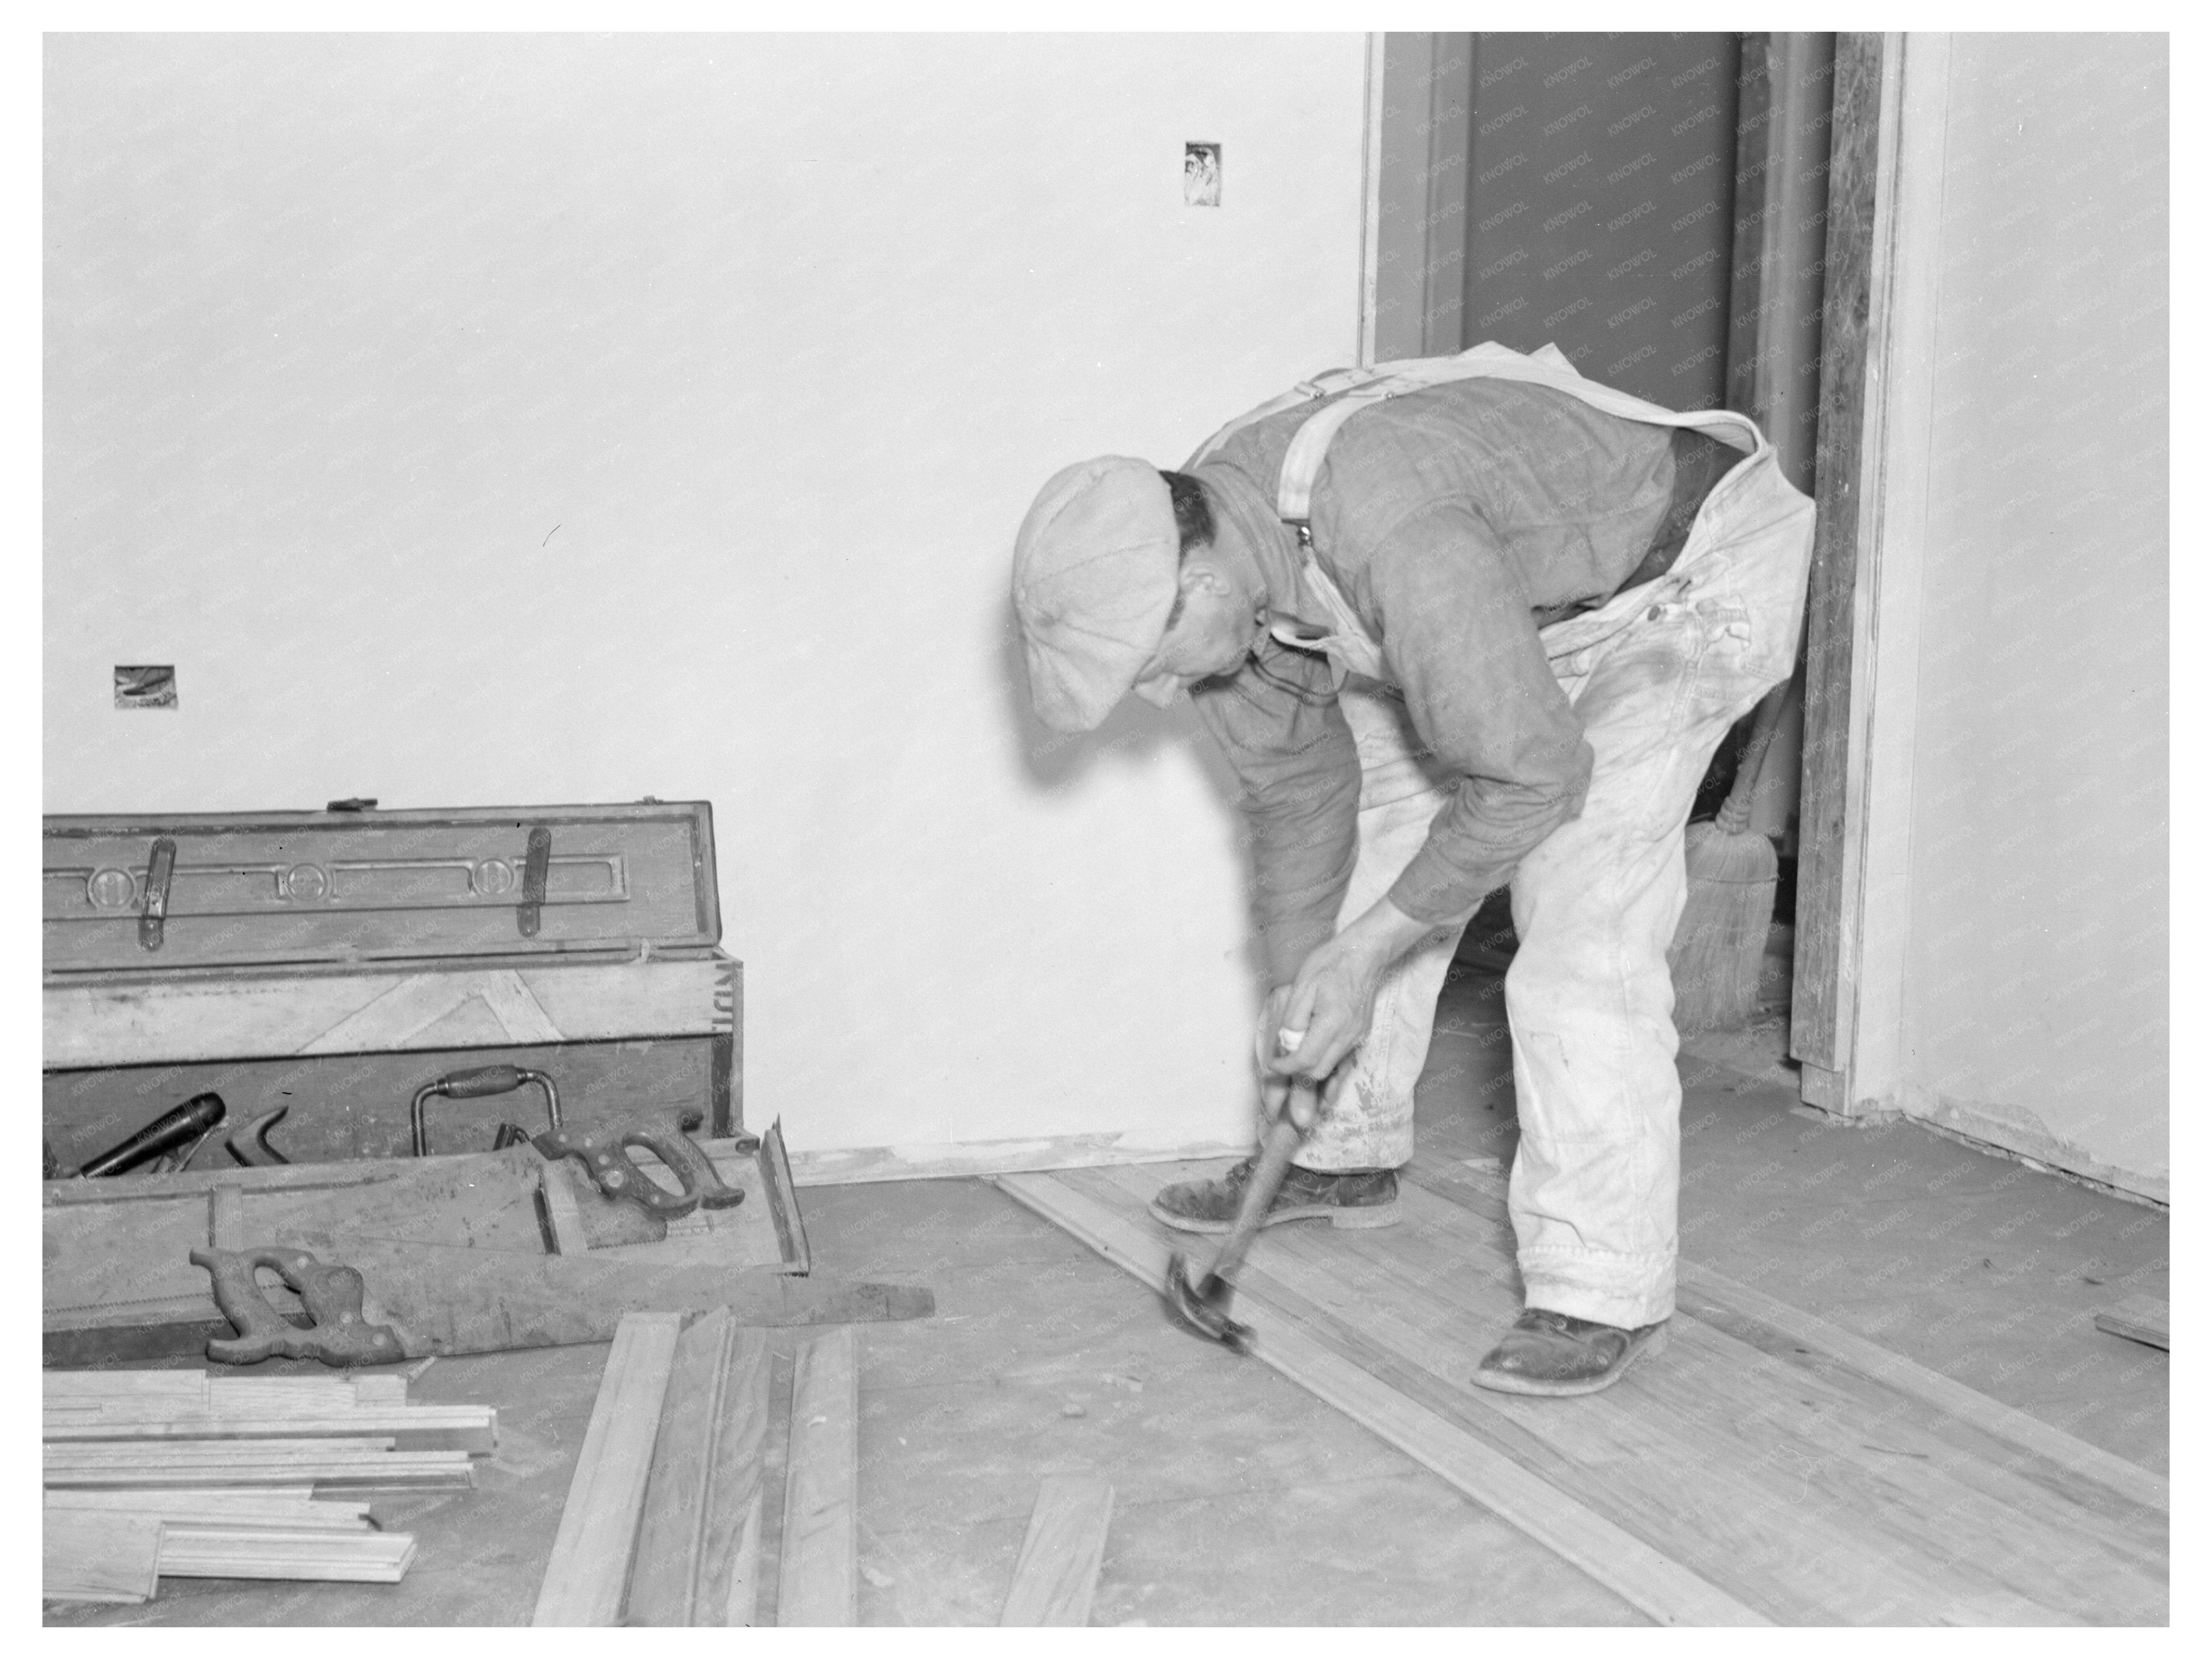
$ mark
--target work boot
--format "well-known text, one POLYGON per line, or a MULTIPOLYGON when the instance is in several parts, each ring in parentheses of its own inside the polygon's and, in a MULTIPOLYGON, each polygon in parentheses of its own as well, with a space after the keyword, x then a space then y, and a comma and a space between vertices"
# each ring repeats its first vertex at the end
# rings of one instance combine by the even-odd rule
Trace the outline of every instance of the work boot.
MULTIPOLYGON (((1290 1168, 1260 1226, 1308 1218, 1326 1218, 1340 1228, 1378 1228, 1398 1220, 1397 1181, 1395 1169, 1325 1173, 1308 1170, 1293 1164, 1290 1168)), ((1149 1203, 1150 1213, 1168 1225, 1184 1231, 1224 1235, 1231 1231, 1258 1159, 1256 1156, 1243 1160, 1216 1180, 1176 1183, 1163 1188, 1149 1203)))
POLYGON ((1534 1395, 1566 1396, 1594 1393, 1610 1386, 1640 1354, 1662 1352, 1668 1338, 1665 1321, 1634 1329, 1626 1329, 1542 1309, 1528 1308, 1504 1337, 1481 1361, 1472 1380, 1476 1385, 1491 1390, 1534 1395))

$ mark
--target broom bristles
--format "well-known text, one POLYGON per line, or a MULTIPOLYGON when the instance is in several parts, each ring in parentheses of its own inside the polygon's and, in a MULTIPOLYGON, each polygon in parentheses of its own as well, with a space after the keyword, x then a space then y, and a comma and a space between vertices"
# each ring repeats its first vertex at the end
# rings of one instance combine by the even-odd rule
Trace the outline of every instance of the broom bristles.
POLYGON ((1675 993, 1674 1023, 1679 1034, 1723 1028, 1747 1023, 1756 1009, 1760 969, 1772 915, 1778 865, 1773 844, 1765 835, 1744 830, 1732 833, 1712 823, 1691 825, 1686 834, 1685 855, 1689 890, 1681 927, 1668 954, 1675 993))

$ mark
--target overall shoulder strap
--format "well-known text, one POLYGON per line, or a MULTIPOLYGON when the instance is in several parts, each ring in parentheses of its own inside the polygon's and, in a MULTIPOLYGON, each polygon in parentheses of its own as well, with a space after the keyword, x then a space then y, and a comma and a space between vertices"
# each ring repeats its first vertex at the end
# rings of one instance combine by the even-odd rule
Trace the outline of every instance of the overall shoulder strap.
POLYGON ((1183 464, 1185 471, 1213 456, 1233 434, 1258 421, 1305 403, 1316 402, 1358 386, 1385 374, 1396 364, 1338 368, 1325 371, 1297 384, 1292 389, 1235 417, 1211 435, 1183 464))
MULTIPOLYGON (((1364 409, 1401 394, 1454 381, 1496 374, 1504 362, 1527 362, 1531 359, 1491 342, 1452 356, 1401 361, 1377 366, 1376 373, 1316 413, 1299 428, 1285 454, 1279 482, 1277 511, 1286 522, 1303 525, 1310 517, 1311 492, 1331 441, 1346 421, 1364 409)), ((1532 359, 1573 375, 1572 367, 1555 346, 1547 345, 1532 359)))

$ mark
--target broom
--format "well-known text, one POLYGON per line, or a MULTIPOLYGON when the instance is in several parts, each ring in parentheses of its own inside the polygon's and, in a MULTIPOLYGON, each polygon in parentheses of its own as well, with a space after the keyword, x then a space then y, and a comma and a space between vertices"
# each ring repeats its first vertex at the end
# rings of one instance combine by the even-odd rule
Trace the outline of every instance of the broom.
POLYGON ((1798 684, 1795 674, 1767 694, 1758 707, 1748 744, 1726 799, 1713 822, 1692 824, 1685 834, 1687 899, 1668 957, 1676 997, 1674 1020, 1679 1034, 1740 1026, 1755 1012, 1761 963, 1772 917, 1778 876, 1777 854, 1768 836, 1747 829, 1768 750, 1798 684))

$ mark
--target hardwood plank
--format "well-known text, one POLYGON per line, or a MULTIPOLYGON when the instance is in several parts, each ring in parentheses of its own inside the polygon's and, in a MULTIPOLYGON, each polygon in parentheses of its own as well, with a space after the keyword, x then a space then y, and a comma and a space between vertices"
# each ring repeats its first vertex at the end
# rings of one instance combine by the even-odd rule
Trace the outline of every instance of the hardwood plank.
POLYGON ((766 1493, 764 1487, 757 1486, 744 1507, 729 1555, 729 1571, 719 1619, 711 1621, 727 1627, 751 1627, 757 1624, 761 1570, 761 1546, 766 1493))
POLYGON ((799 1350, 795 1364, 778 1601, 779 1626, 852 1626, 857 1620, 857 1553, 855 1499, 857 1473, 857 1360, 853 1332, 842 1328, 811 1340, 799 1350))
MULTIPOLYGON (((1759 1625, 1771 1621, 1460 1427, 1422 1406, 1304 1332, 1295 1320, 1255 1299, 1238 1310, 1259 1335, 1258 1357, 1435 1471, 1460 1490, 1664 1625, 1759 1625)), ((1049 1176, 1011 1175, 997 1178, 1001 1188, 1157 1291, 1164 1285, 1169 1249, 1143 1226, 1049 1176)))
POLYGON ((46 1600, 133 1603, 146 1601, 155 1595, 165 1523, 155 1516, 113 1514, 48 1508, 43 1516, 41 1595, 46 1600))
POLYGON ((90 1422, 47 1419, 42 1434, 48 1443, 128 1443, 203 1441, 263 1444, 274 1438, 311 1437, 344 1441, 374 1437, 400 1450, 457 1449, 484 1455, 495 1450, 497 1443, 496 1412, 489 1407, 414 1407, 398 1411, 358 1410, 319 1415, 297 1413, 258 1417, 231 1411, 163 1417, 125 1417, 110 1412, 90 1422))
POLYGON ((459 1451, 392 1451, 378 1449, 375 1442, 251 1442, 46 1443, 41 1447, 44 1484, 50 1487, 104 1488, 313 1487, 368 1491, 384 1489, 466 1490, 476 1483, 470 1454, 459 1451))
POLYGON ((732 1360, 735 1328, 726 1307, 701 1315, 684 1328, 678 1340, 653 1452, 628 1594, 626 1623, 655 1627, 692 1625, 694 1600, 698 1587, 722 1390, 732 1360))
MULTIPOLYGON (((162 1489, 137 1495, 126 1491, 49 1489, 45 1493, 46 1502, 71 1508, 130 1509, 135 1506, 201 1505, 226 1512, 276 1510, 321 1502, 314 1498, 312 1483, 304 1482, 291 1486, 243 1489, 217 1486, 162 1489)), ((367 1515, 371 1506, 364 1500, 331 1500, 331 1508, 356 1515, 367 1515)))
MULTIPOLYGON (((1445 1386, 1441 1403, 1401 1376, 1393 1381, 1449 1416, 1480 1398, 1473 1425, 1528 1465, 1767 1613, 1792 1620, 1889 1616, 1929 1621, 1963 1616, 2014 1623, 2142 1614, 2163 1599, 2165 1523, 1998 1443, 1964 1434, 1917 1402, 1878 1386, 1851 1388, 1800 1372, 1732 1334, 1682 1319, 1665 1363, 1642 1368, 1618 1388, 1561 1412, 1554 1402, 1496 1401, 1462 1386, 1485 1346, 1516 1306, 1504 1279, 1502 1220, 1473 1213, 1409 1182, 1401 1186, 1404 1225, 1351 1236, 1297 1226, 1270 1231, 1256 1247, 1240 1292, 1277 1297, 1271 1274, 1298 1291, 1302 1317, 1336 1316, 1445 1386), (1547 1466, 1530 1461, 1528 1445, 1494 1434, 1496 1417, 1513 1418, 1567 1461, 1547 1466), (1583 1471, 1612 1461, 1617 1474, 1594 1488, 1583 1471)), ((1146 1173, 1118 1171, 1105 1194, 1133 1207, 1152 1184, 1146 1173)), ((1070 1186, 1109 1181, 1105 1171, 1066 1175, 1070 1186)))
POLYGON ((1053 1475, 1043 1478, 1000 1621, 1001 1627, 1083 1626, 1088 1623, 1110 1522, 1114 1490, 1106 1480, 1085 1477, 1053 1475))
MULTIPOLYGON (((353 1390, 356 1404, 364 1407, 403 1407, 409 1403, 410 1376, 404 1371, 354 1376, 348 1379, 353 1390)), ((417 1376, 421 1368, 432 1362, 427 1358, 414 1363, 412 1369, 417 1376)))
MULTIPOLYGON (((1831 1373, 1839 1367, 1923 1402, 2000 1441, 2031 1452, 2130 1500, 2163 1512, 2170 1510, 2170 1485, 2167 1479, 1996 1401, 1877 1344, 1698 1263, 1678 1261, 1678 1308, 1690 1317, 1729 1324, 1738 1332, 1759 1325, 1787 1341, 1759 1341, 1759 1347, 1786 1360, 1806 1362, 1804 1368, 1831 1373)), ((1414 1184, 1503 1224, 1505 1191, 1502 1179, 1439 1160, 1418 1158, 1407 1173, 1414 1184)))
MULTIPOLYGON (((1467 1382, 1487 1344, 1519 1310, 1517 1296, 1467 1271, 1464 1240, 1437 1241, 1437 1279, 1413 1271, 1408 1261, 1354 1254, 1353 1244, 1405 1243, 1425 1231, 1413 1218, 1386 1233, 1350 1235, 1323 1227, 1279 1227, 1262 1235, 1242 1273, 1232 1312, 1248 1321, 1255 1304, 1279 1312, 1285 1322, 1429 1413, 1511 1460, 1527 1473, 1773 1621, 1796 1625, 1834 1622, 1838 1605, 1880 1607, 1883 1576, 1857 1565, 1780 1559, 1772 1526, 1759 1516, 1756 1488, 1706 1469, 1702 1456, 1621 1419, 1616 1396, 1638 1379, 1560 1412, 1557 1401, 1516 1400, 1476 1391, 1467 1382), (1429 1302, 1425 1294, 1445 1275, 1468 1281, 1465 1304, 1429 1302)), ((1079 1172, 1063 1180, 1102 1179, 1102 1172, 1079 1172)))
POLYGON ((209 1375, 207 1407, 210 1413, 268 1414, 293 1412, 319 1415, 332 1412, 350 1412, 361 1404, 357 1384, 340 1377, 300 1376, 284 1377, 209 1375))
MULTIPOLYGON (((2072 1581, 2087 1605, 2097 1605, 2094 1577, 2075 1580, 2100 1559, 2121 1560, 2162 1579, 2166 1553, 2162 1483, 2156 1477, 1929 1372, 1913 1376, 1901 1358, 1717 1276, 1746 1305, 1763 1309, 1808 1340, 1801 1341, 1682 1289, 1668 1361, 1638 1385, 1668 1407, 1650 1433, 1701 1431, 1721 1443, 1723 1458, 1760 1443, 1773 1463, 1820 1468, 1814 1486, 1835 1491, 1872 1480, 1850 1509, 1851 1535, 1869 1540, 1933 1506, 1953 1518, 1904 1546, 1915 1559, 1954 1557, 1968 1571, 2014 1575, 2022 1594, 2043 1595, 2072 1581), (1881 1373, 1883 1360, 1913 1391, 1842 1364, 1809 1345, 1826 1337, 1881 1373), (2031 1516, 2048 1528, 2002 1542, 2031 1516), (2040 1571, 2021 1565, 2051 1557, 2040 1571), (1958 1523, 1979 1512, 1978 1526, 1958 1523)), ((1413 1226, 1396 1249, 1480 1260, 1504 1236, 1484 1218, 1447 1203, 1418 1182, 1401 1188, 1413 1226)), ((1432 1280, 1432 1292, 1455 1306, 1466 1275, 1432 1280)), ((1591 1411, 1601 1416, 1630 1397, 1613 1390, 1591 1411)), ((1347 1248, 1361 1249, 1392 1235, 1376 1234, 1347 1248)), ((2142 1586, 2122 1581, 2119 1592, 2137 1595, 2142 1586)))
POLYGON ((677 1312, 637 1312, 623 1316, 616 1333, 533 1613, 533 1626, 613 1626, 620 1616, 663 1401, 672 1368, 683 1316, 677 1312))
POLYGON ((2037 1510, 2044 1494, 2020 1485, 1998 1503, 1962 1475, 2003 1476, 1905 1425, 1855 1410, 1857 1402, 1802 1377, 1775 1388, 1773 1363, 1702 1327, 1680 1328, 1666 1357, 1563 1413, 1550 1401, 1488 1401, 1465 1383, 1497 1328, 1492 1322, 1461 1320, 1407 1284, 1396 1267, 1363 1261, 1317 1232, 1285 1244, 1301 1255, 1272 1270, 1251 1267, 1249 1292, 1289 1308, 1281 1283, 1316 1301, 1302 1318, 1336 1317, 1443 1386, 1442 1413, 1480 1428, 1486 1417, 1510 1417, 1564 1457, 1547 1476, 1741 1598, 1790 1623, 1988 1622, 2046 1624, 2141 1603, 2148 1584, 2140 1553, 2037 1510))
POLYGON ((159 1551, 159 1571, 164 1576, 326 1582, 399 1583, 416 1553, 414 1535, 406 1533, 295 1531, 279 1527, 208 1525, 189 1521, 165 1524, 159 1551))
POLYGON ((692 1624, 749 1626, 755 1622, 770 1404, 771 1354, 763 1332, 741 1327, 735 1334, 732 1355, 716 1407, 720 1425, 714 1445, 711 1489, 702 1539, 698 1584, 692 1601, 692 1624))
POLYGON ((363 1500, 315 1499, 309 1486, 288 1488, 258 1489, 100 1490, 68 1488, 48 1489, 45 1493, 46 1509, 143 1514, 170 1521, 261 1528, 371 1531, 370 1504, 363 1500))
POLYGON ((2170 1352, 2170 1304, 2166 1301, 2137 1295, 2128 1298, 2113 1309, 2099 1313, 2094 1317, 2097 1329, 2170 1352))
POLYGON ((41 1451, 49 1468, 220 1466, 228 1460, 260 1462, 353 1461, 430 1457, 450 1462, 451 1453, 397 1453, 390 1436, 339 1440, 325 1437, 273 1437, 257 1440, 249 1446, 219 1441, 147 1442, 44 1442, 41 1451))
POLYGON ((49 1406, 63 1401, 85 1401, 98 1404, 112 1401, 173 1401, 185 1409, 205 1409, 209 1400, 209 1375, 204 1371, 180 1370, 50 1370, 41 1372, 42 1397, 49 1406))

